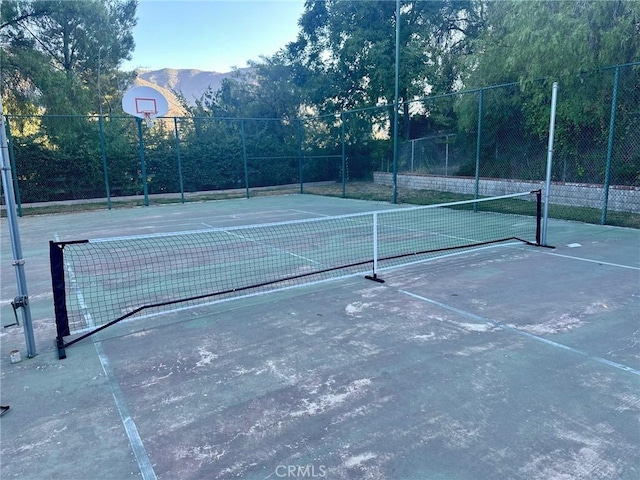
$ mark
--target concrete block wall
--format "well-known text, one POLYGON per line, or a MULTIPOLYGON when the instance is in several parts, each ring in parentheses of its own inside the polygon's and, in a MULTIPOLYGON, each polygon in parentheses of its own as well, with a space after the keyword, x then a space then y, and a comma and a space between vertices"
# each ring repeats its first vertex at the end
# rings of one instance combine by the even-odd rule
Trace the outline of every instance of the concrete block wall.
MULTIPOLYGON (((550 196, 550 203, 560 205, 589 207, 598 209, 602 208, 604 189, 603 185, 590 184, 566 183, 552 182, 550 196)), ((471 177, 460 177, 425 175, 413 175, 402 174, 397 177, 398 188, 424 189, 474 195, 475 179, 471 177)), ((479 184, 479 196, 497 196, 533 190, 544 189, 544 181, 533 181, 481 178, 479 184)), ((640 213, 640 187, 620 186, 609 186, 608 210, 640 213)), ((393 186, 393 178, 391 173, 381 172, 374 172, 374 183, 393 186)))

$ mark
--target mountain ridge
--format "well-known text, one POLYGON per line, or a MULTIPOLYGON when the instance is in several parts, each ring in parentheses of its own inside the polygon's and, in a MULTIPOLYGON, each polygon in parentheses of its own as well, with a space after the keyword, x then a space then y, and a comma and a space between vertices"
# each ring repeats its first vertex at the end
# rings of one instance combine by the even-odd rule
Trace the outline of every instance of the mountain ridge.
POLYGON ((163 68, 156 70, 146 70, 140 69, 136 70, 137 76, 135 82, 135 86, 149 86, 157 89, 167 98, 169 105, 169 111, 168 116, 179 116, 184 115, 185 111, 178 98, 178 94, 182 95, 189 105, 194 105, 210 87, 213 92, 219 91, 224 79, 231 77, 239 72, 244 73, 251 68, 242 68, 229 72, 224 73, 194 69, 163 68))

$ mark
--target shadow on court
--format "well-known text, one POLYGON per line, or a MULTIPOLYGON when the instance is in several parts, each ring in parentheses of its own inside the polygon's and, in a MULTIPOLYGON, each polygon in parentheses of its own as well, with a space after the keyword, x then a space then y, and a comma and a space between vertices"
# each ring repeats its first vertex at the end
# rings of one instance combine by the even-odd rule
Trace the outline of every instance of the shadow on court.
MULTIPOLYGON (((299 219, 394 208, 387 204, 299 195, 25 218, 20 223, 38 355, 25 360, 21 327, 2 329, 0 403, 12 407, 1 419, 1 477, 22 479, 265 479, 294 478, 426 480, 455 479, 637 479, 640 475, 640 322, 640 231, 550 220, 548 239, 554 250, 512 243, 458 253, 380 272, 383 285, 358 276, 127 321, 68 348, 66 360, 57 360, 47 241, 173 231, 299 219), (22 362, 10 364, 10 350, 23 349, 22 362)), ((12 323, 11 300, 16 289, 7 231, 2 229, 2 324, 12 323)))

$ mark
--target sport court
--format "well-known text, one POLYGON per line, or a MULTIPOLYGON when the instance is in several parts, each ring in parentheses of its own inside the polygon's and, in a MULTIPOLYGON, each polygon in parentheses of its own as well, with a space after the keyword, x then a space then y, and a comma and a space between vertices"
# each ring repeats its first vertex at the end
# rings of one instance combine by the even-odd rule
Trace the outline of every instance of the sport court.
MULTIPOLYGON (((0 421, 2 440, 2 478, 124 479, 262 479, 293 478, 376 479, 637 479, 640 475, 640 390, 640 337, 639 314, 640 234, 637 230, 550 220, 548 239, 554 250, 512 242, 445 254, 379 271, 383 285, 357 275, 125 321, 66 349, 68 358, 58 361, 48 254, 48 241, 159 233, 316 218, 398 208, 389 204, 303 195, 295 195, 21 218, 20 226, 39 356, 11 365, 8 351, 25 346, 20 328, 2 329, 2 402, 12 408, 0 421)), ((2 324, 13 316, 9 303, 15 293, 14 272, 2 267, 2 324)), ((2 256, 5 266, 11 253, 7 231, 2 229, 2 256)))

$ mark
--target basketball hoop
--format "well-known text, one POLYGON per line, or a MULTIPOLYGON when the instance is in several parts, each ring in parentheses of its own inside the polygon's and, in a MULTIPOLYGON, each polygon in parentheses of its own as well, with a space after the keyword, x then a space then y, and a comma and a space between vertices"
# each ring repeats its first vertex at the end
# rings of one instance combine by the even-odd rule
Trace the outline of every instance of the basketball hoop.
POLYGON ((165 115, 168 111, 168 103, 166 98, 158 91, 150 87, 142 86, 132 88, 125 93, 122 100, 122 107, 125 112, 138 118, 145 121, 147 128, 152 128, 156 117, 165 115))
POLYGON ((147 128, 152 128, 154 125, 154 120, 152 116, 152 114, 154 114, 157 112, 143 112, 144 116, 145 117, 143 117, 146 124, 147 128))

